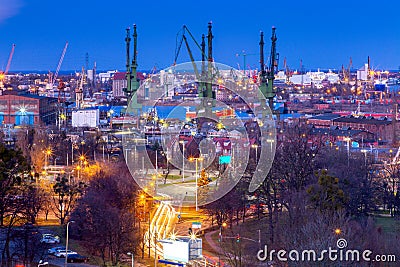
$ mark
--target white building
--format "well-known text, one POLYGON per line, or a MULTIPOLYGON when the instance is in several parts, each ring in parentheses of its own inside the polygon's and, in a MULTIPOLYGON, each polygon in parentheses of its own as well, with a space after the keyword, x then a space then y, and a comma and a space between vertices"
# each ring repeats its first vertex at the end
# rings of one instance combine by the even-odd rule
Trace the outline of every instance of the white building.
POLYGON ((357 69, 357 80, 366 81, 368 80, 368 64, 364 64, 364 67, 359 69, 358 71, 357 69))
POLYGON ((98 127, 100 114, 99 109, 95 108, 97 109, 89 109, 77 110, 72 112, 72 126, 75 127, 87 127, 94 128, 98 127))

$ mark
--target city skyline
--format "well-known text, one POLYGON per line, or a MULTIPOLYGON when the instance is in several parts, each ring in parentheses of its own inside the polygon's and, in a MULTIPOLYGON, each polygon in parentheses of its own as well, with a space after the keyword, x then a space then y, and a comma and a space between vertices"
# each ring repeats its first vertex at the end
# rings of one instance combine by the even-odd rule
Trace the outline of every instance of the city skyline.
MULTIPOLYGON (((48 0, 37 2, 30 0, 0 0, 0 56, 0 69, 5 69, 12 44, 17 44, 9 72, 27 70, 52 71, 56 69, 64 45, 67 40, 69 45, 60 71, 77 70, 86 65, 86 52, 89 56, 89 69, 95 61, 99 70, 125 69, 125 29, 137 23, 138 31, 138 61, 140 70, 163 69, 173 64, 175 53, 177 34, 185 23, 199 42, 202 34, 207 34, 207 22, 213 21, 214 49, 213 57, 215 61, 242 69, 244 64, 243 51, 247 54, 245 68, 258 68, 259 35, 260 29, 264 32, 266 47, 266 59, 269 55, 271 27, 275 25, 278 39, 277 50, 280 55, 279 68, 283 68, 283 61, 286 56, 289 69, 299 69, 301 60, 305 70, 319 68, 341 69, 342 63, 347 69, 351 56, 354 70, 360 68, 370 55, 372 68, 378 70, 398 70, 400 63, 400 54, 396 53, 400 43, 400 32, 396 23, 396 12, 400 4, 396 3, 388 5, 361 5, 352 2, 338 1, 330 6, 322 5, 316 1, 305 3, 289 3, 285 6, 276 2, 266 4, 259 1, 245 3, 236 1, 226 2, 205 1, 196 5, 182 1, 168 2, 153 1, 151 5, 141 2, 120 1, 116 4, 103 1, 89 1, 81 2, 74 0, 56 4, 48 0)), ((190 61, 183 46, 177 63, 190 61)), ((200 54, 195 48, 194 43, 190 40, 195 59, 200 59, 200 54)))

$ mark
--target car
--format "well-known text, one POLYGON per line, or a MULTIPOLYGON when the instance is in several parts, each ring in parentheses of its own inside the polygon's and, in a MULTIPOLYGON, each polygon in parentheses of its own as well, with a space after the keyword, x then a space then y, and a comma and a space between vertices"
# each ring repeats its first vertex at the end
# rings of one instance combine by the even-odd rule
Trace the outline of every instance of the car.
POLYGON ((54 247, 47 250, 48 254, 53 255, 55 255, 58 251, 67 249, 64 247, 66 246, 56 246, 58 247, 54 247))
POLYGON ((68 258, 71 255, 77 254, 79 253, 70 250, 66 251, 65 249, 63 250, 58 250, 55 254, 56 257, 61 258, 65 258, 65 257, 68 253, 68 258))
POLYGON ((60 243, 60 238, 57 236, 55 236, 51 234, 43 234, 41 239, 40 241, 41 243, 52 244, 56 244, 60 243))
POLYGON ((73 263, 76 262, 86 262, 90 259, 88 257, 78 254, 68 254, 67 262, 73 263))

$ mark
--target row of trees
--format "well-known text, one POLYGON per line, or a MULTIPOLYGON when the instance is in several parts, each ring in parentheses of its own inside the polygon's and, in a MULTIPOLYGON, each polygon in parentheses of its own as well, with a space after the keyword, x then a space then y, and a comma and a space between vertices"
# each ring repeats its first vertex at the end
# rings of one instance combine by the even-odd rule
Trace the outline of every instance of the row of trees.
POLYGON ((125 164, 115 165, 98 162, 95 172, 90 175, 92 179, 82 179, 86 182, 77 181, 71 173, 60 175, 51 183, 43 179, 39 179, 39 175, 44 168, 46 163, 50 165, 50 153, 46 159, 46 150, 51 147, 51 158, 59 163, 66 162, 66 155, 74 149, 76 162, 78 153, 84 151, 86 155, 95 157, 97 148, 101 145, 102 140, 100 135, 91 136, 78 144, 79 147, 74 146, 74 141, 63 132, 41 128, 27 128, 18 133, 16 145, 17 149, 9 149, 0 142, 0 232, 2 261, 6 262, 16 258, 29 262, 42 256, 45 250, 40 244, 41 235, 29 236, 31 253, 23 253, 15 251, 18 243, 25 244, 21 238, 26 237, 21 234, 22 229, 27 229, 33 233, 39 233, 35 225, 39 214, 44 215, 47 221, 48 212, 53 212, 63 226, 68 220, 75 220, 71 233, 80 233, 74 237, 81 240, 83 245, 91 254, 101 256, 103 263, 110 262, 116 265, 121 260, 121 256, 128 251, 135 252, 142 239, 139 235, 140 222, 137 210, 141 210, 136 200, 138 189, 125 164))
POLYGON ((40 258, 44 252, 44 247, 40 245, 41 236, 38 232, 37 226, 35 226, 39 214, 45 215, 47 221, 47 216, 51 210, 55 216, 60 219, 62 225, 65 221, 84 188, 84 183, 71 183, 65 176, 58 176, 54 185, 47 183, 39 183, 31 171, 30 165, 28 161, 23 155, 23 151, 5 147, 6 146, 0 142, 0 224, 1 256, 2 262, 8 262, 13 259, 17 258, 27 262, 31 262, 36 257, 40 258))
POLYGON ((109 165, 90 181, 83 196, 78 201, 76 207, 71 215, 71 219, 76 222, 72 226, 73 237, 82 241, 82 245, 86 248, 91 255, 95 255, 101 257, 104 267, 107 262, 111 262, 113 266, 117 266, 121 260, 121 256, 129 252, 135 253, 140 244, 143 240, 143 234, 140 233, 139 206, 140 197, 137 194, 139 190, 128 170, 125 164, 109 165))
MULTIPOLYGON (((220 227, 224 221, 232 227, 234 221, 244 221, 251 207, 255 207, 256 217, 265 223, 261 227, 263 244, 267 244, 269 248, 275 249, 300 246, 306 249, 320 248, 325 249, 332 245, 331 241, 337 237, 334 233, 334 229, 338 228, 342 229, 342 235, 360 248, 384 252, 393 251, 392 242, 397 237, 385 236, 374 224, 370 215, 381 209, 388 209, 393 210, 392 215, 400 208, 399 196, 395 192, 395 187, 390 185, 390 181, 400 178, 392 171, 391 175, 386 174, 382 178, 383 165, 373 164, 361 154, 353 154, 349 156, 346 151, 342 151, 324 145, 323 137, 311 136, 307 128, 296 126, 287 129, 282 142, 278 144, 273 166, 260 187, 253 194, 247 191, 250 178, 253 171, 252 166, 246 170, 250 174, 242 178, 239 184, 227 195, 215 202, 205 206, 213 221, 220 227), (375 243, 377 240, 381 242, 378 247, 375 243)), ((238 262, 236 257, 231 258, 232 254, 238 253, 236 244, 235 249, 225 249, 226 255, 232 266, 249 266, 250 262, 238 262)), ((249 243, 247 248, 240 246, 248 252, 257 251, 257 245, 249 243)), ((223 247, 227 248, 232 247, 228 243, 233 240, 227 240, 223 247)), ((240 253, 245 254, 241 249, 240 253)))

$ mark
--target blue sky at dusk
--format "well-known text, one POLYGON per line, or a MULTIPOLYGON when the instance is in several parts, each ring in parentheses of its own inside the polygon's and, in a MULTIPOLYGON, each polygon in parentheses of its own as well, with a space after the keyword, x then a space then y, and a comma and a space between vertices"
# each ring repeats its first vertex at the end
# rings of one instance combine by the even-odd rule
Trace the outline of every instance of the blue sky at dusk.
MULTIPOLYGON (((286 57, 288 66, 292 69, 298 69, 302 58, 305 69, 316 68, 326 68, 339 69, 343 63, 347 68, 351 56, 354 68, 361 67, 370 55, 373 68, 384 70, 390 69, 397 70, 400 65, 400 29, 398 19, 400 2, 394 1, 344 1, 211 1, 207 0, 199 1, 112 1, 70 0, 66 1, 42 0, 0 0, 0 69, 5 69, 12 44, 16 44, 15 52, 10 71, 25 70, 55 71, 66 40, 69 44, 61 70, 78 70, 85 65, 85 54, 89 53, 89 67, 96 61, 98 70, 125 69, 125 29, 136 22, 138 29, 138 51, 139 69, 148 70, 155 66, 160 69, 170 66, 174 61, 177 33, 185 23, 200 43, 202 33, 207 34, 207 22, 213 21, 214 47, 214 60, 235 67, 243 67, 243 57, 235 55, 244 50, 248 55, 246 59, 246 67, 258 68, 258 56, 250 54, 258 53, 259 31, 264 30, 266 43, 265 52, 268 59, 270 44, 271 27, 275 25, 278 39, 277 50, 280 54, 279 67, 283 67, 283 58, 286 57)), ((184 47, 178 63, 188 61, 188 57, 184 47)), ((196 57, 200 60, 200 54, 191 42, 196 57)))

